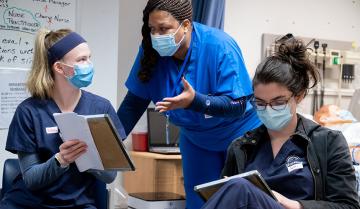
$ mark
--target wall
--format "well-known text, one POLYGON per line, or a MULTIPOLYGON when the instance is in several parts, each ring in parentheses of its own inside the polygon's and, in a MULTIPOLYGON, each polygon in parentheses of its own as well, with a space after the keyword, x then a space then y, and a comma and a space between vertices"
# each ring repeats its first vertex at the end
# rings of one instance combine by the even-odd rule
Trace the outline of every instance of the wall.
POLYGON ((119 49, 118 50, 119 28, 119 16, 120 1, 116 0, 107 0, 106 3, 98 0, 78 0, 77 10, 78 12, 76 30, 84 36, 88 42, 92 52, 92 61, 94 62, 95 72, 93 83, 86 89, 94 93, 102 96, 108 99, 115 108, 117 104, 117 80, 119 49))
MULTIPOLYGON (((143 9, 145 8, 147 0, 122 0, 120 4, 120 24, 119 28, 120 32, 119 41, 119 56, 118 63, 119 67, 118 72, 118 93, 117 95, 118 105, 120 105, 127 92, 127 88, 125 87, 125 83, 129 73, 132 67, 140 45, 142 39, 141 30, 142 24, 143 26, 142 15, 143 9)), ((142 130, 146 129, 146 119, 145 114, 140 120, 134 129, 134 131, 138 130, 142 130)), ((128 145, 131 146, 131 140, 127 140, 128 145)))
MULTIPOLYGON (((314 1, 310 0, 273 0, 269 1, 263 0, 226 0, 226 6, 224 30, 232 36, 241 47, 248 71, 252 76, 261 59, 261 39, 263 33, 276 34, 285 34, 289 32, 293 33, 295 36, 312 37, 320 39, 324 39, 346 41, 356 41, 360 47, 360 0, 318 0, 314 1)), ((302 103, 300 107, 300 112, 310 113, 311 99, 310 94, 302 103)), ((329 96, 325 98, 325 103, 337 103, 336 96, 330 96, 333 92, 328 92, 329 96)), ((346 96, 341 102, 340 107, 347 108, 350 100, 350 96, 346 96)))
MULTIPOLYGON (((147 0, 120 0, 119 21, 119 25, 118 29, 119 33, 118 42, 118 49, 119 57, 118 55, 117 88, 117 101, 116 110, 121 103, 127 92, 127 88, 125 86, 125 82, 131 69, 139 48, 142 38, 141 34, 142 20, 142 11, 146 4, 147 0)), ((117 177, 113 184, 111 185, 111 189, 123 192, 124 191, 121 187, 122 183, 122 176, 119 172, 117 177)), ((116 192, 112 192, 111 201, 113 203, 112 206, 121 205, 123 198, 116 192)), ((141 127, 146 126, 146 118, 143 116, 138 123, 135 130, 137 130, 141 127)), ((131 149, 131 135, 125 141, 125 146, 129 149, 131 149)))
POLYGON ((336 0, 273 0, 269 1, 263 0, 226 0, 226 6, 224 30, 234 37, 237 42, 241 47, 248 70, 253 74, 256 67, 260 60, 261 52, 261 36, 263 33, 278 34, 284 34, 291 32, 295 35, 307 37, 315 37, 324 39, 350 41, 356 41, 360 46, 360 0, 344 0, 340 1, 336 0))

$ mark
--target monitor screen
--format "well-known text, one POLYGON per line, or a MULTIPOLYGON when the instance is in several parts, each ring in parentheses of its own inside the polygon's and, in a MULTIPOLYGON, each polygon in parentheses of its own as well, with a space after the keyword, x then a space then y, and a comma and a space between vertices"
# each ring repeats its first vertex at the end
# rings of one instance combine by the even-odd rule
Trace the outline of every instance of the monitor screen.
POLYGON ((162 113, 157 112, 154 108, 148 108, 147 111, 148 132, 149 140, 149 145, 152 146, 169 146, 171 147, 178 146, 180 129, 176 126, 170 123, 169 126, 169 138, 167 141, 166 136, 166 116, 162 113))

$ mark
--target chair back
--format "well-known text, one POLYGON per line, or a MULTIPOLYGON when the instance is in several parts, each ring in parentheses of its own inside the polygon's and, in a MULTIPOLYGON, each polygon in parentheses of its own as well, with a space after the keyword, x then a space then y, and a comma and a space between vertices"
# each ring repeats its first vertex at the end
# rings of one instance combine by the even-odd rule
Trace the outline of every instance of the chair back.
MULTIPOLYGON (((1 197, 3 197, 6 192, 9 191, 16 176, 21 172, 18 159, 6 159, 4 163, 3 173, 2 186, 1 193, 1 197)), ((96 180, 95 191, 95 204, 97 208, 98 209, 107 209, 108 205, 108 191, 106 188, 106 184, 98 180, 96 180)))
POLYGON ((20 172, 20 168, 18 159, 6 159, 4 163, 3 173, 2 186, 1 193, 1 197, 11 188, 13 181, 17 176, 20 172))

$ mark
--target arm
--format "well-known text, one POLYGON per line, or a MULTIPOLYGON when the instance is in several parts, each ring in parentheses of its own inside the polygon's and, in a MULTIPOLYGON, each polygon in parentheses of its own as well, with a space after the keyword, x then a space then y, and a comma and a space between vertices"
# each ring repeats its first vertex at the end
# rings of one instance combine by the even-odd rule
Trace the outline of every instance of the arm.
POLYGON ((235 117, 241 115, 245 112, 246 108, 246 97, 242 97, 236 100, 232 100, 229 96, 207 96, 203 94, 196 92, 188 82, 183 77, 182 80, 184 88, 182 93, 174 97, 169 98, 168 96, 161 101, 156 103, 156 109, 160 112, 164 112, 170 110, 182 108, 186 108, 213 116, 224 117, 235 117))
POLYGON ((60 145, 59 150, 61 150, 52 157, 43 163, 38 153, 18 152, 18 156, 20 163, 20 167, 23 177, 26 186, 31 190, 37 190, 42 188, 51 184, 55 181, 63 174, 67 171, 69 165, 75 161, 79 156, 85 152, 87 147, 85 143, 78 140, 68 140, 60 145))
POLYGON ((128 91, 126 95, 117 112, 117 114, 124 127, 126 135, 128 135, 134 127, 150 103, 150 100, 147 100, 137 96, 128 91))
POLYGON ((344 137, 340 132, 334 131, 328 131, 323 139, 318 139, 326 141, 326 146, 322 146, 326 155, 322 156, 317 156, 321 159, 327 156, 325 164, 327 170, 321 169, 324 181, 324 198, 321 200, 299 200, 304 209, 326 208, 337 209, 360 209, 359 200, 356 190, 356 179, 347 143, 344 137))
POLYGON ((195 91, 195 95, 194 99, 188 109, 195 110, 193 111, 204 113, 212 116, 223 117, 234 117, 242 115, 245 112, 246 108, 246 97, 242 97, 242 98, 236 100, 232 100, 229 96, 209 96, 196 92, 195 91))
POLYGON ((117 172, 115 171, 106 171, 90 169, 91 170, 85 171, 93 175, 98 179, 103 182, 107 184, 109 184, 114 181, 117 175, 117 172))
POLYGON ((278 203, 284 207, 286 209, 303 209, 302 205, 297 201, 289 199, 279 193, 275 191, 272 191, 278 201, 278 203))
POLYGON ((36 153, 32 153, 18 152, 18 156, 20 164, 20 167, 25 185, 31 190, 38 190, 47 186, 51 184, 67 171, 69 167, 63 168, 57 165, 56 160, 54 156, 49 159, 45 162, 41 163, 39 155, 36 153))

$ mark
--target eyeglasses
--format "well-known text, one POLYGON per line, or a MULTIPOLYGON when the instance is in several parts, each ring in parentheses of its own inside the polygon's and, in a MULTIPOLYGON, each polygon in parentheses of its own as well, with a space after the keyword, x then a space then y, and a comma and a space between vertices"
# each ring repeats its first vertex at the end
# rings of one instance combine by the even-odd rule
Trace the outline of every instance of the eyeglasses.
POLYGON ((286 108, 289 101, 292 97, 291 95, 288 99, 280 99, 274 100, 268 103, 260 100, 258 100, 255 98, 251 99, 250 101, 252 105, 253 105, 256 110, 261 111, 265 110, 267 105, 268 105, 274 110, 278 111, 282 110, 286 108))

